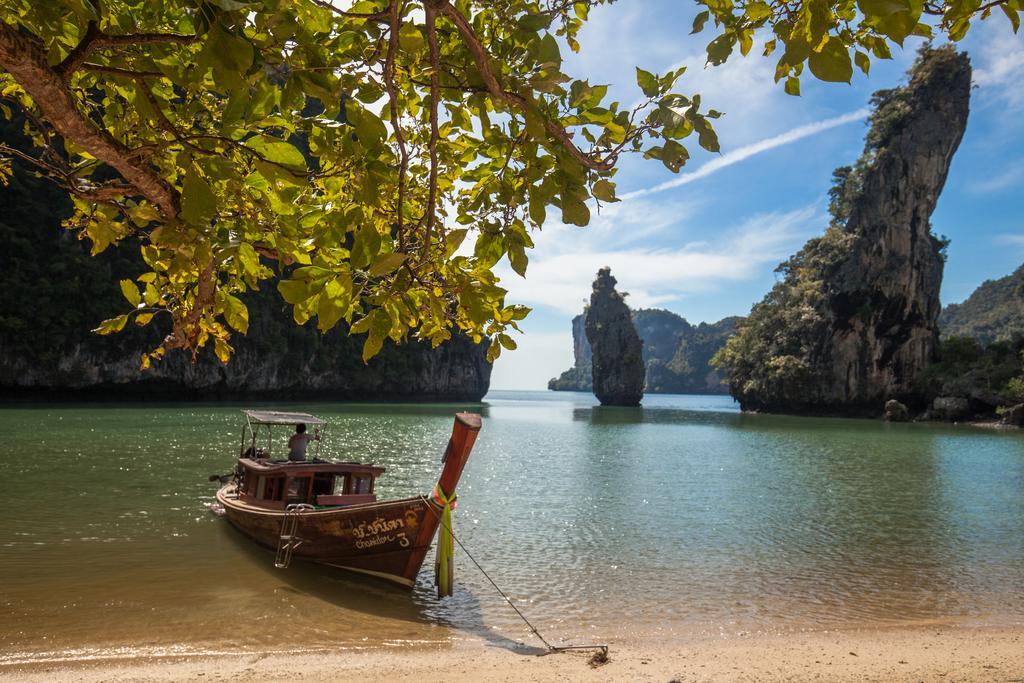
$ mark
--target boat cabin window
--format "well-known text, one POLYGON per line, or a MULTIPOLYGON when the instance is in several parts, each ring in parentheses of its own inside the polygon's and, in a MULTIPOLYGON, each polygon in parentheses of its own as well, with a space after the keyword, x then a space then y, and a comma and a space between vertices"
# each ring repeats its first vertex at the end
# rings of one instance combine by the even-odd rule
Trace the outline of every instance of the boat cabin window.
POLYGON ((371 492, 372 486, 372 477, 369 475, 364 475, 352 474, 351 493, 356 494, 367 494, 371 492))
POLYGON ((270 477, 260 476, 257 483, 256 498, 262 500, 279 501, 283 499, 284 487, 284 477, 270 477))
POLYGON ((336 478, 333 474, 318 474, 314 476, 312 494, 313 499, 320 495, 334 495, 336 478))
POLYGON ((287 504, 307 503, 309 500, 311 477, 297 477, 288 479, 288 489, 287 504))

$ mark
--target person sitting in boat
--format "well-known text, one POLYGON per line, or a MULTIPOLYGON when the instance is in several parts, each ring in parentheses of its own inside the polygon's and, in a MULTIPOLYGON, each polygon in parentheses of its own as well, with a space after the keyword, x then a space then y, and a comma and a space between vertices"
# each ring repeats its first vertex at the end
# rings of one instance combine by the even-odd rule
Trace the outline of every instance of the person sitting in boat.
POLYGON ((321 439, 319 433, 314 433, 312 436, 306 433, 306 426, 304 423, 296 424, 296 433, 290 437, 288 444, 289 448, 289 461, 305 461, 308 442, 321 439))

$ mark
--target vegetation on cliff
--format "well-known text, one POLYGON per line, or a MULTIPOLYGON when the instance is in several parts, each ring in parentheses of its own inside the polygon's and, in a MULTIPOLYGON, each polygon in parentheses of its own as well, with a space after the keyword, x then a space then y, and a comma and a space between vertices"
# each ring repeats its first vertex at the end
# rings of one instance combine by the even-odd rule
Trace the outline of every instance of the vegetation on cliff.
POLYGON ((982 413, 990 412, 997 407, 1024 401, 1024 334, 1018 334, 1012 338, 984 345, 974 338, 956 336, 943 338, 939 346, 938 359, 915 379, 915 385, 919 394, 930 402, 936 398, 944 396, 962 397, 970 401, 975 412, 982 413))
POLYGON ((938 320, 943 337, 971 337, 984 345, 996 341, 1010 340, 1016 335, 1024 335, 1024 264, 1013 273, 1004 277, 984 282, 963 303, 947 305, 943 310, 938 320))
POLYGON ((982 283, 963 303, 947 305, 943 310, 939 320, 942 335, 937 362, 920 375, 917 381, 918 390, 929 399, 941 396, 956 396, 969 399, 976 410, 980 412, 1024 401, 1024 265, 1010 275, 982 283))
POLYGON ((863 154, 853 166, 836 170, 830 203, 831 223, 822 236, 811 240, 796 254, 777 268, 780 279, 740 326, 738 331, 712 361, 728 373, 731 393, 745 408, 785 412, 879 413, 886 398, 914 398, 913 380, 934 359, 943 257, 946 242, 931 235, 928 221, 945 181, 950 161, 966 127, 971 71, 968 58, 949 47, 922 49, 904 86, 875 94, 863 154))

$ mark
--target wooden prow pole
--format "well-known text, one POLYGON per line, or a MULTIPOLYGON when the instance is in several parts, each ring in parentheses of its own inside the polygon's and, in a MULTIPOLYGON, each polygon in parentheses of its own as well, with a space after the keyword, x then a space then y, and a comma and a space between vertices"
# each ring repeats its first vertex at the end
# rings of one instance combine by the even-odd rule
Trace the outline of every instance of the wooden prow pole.
POLYGON ((455 490, 478 434, 481 424, 480 415, 471 413, 457 413, 455 419, 452 434, 442 459, 444 467, 437 486, 431 497, 431 504, 440 507, 438 518, 439 525, 435 567, 435 577, 439 597, 451 596, 453 589, 454 559, 454 536, 451 528, 452 520, 451 514, 455 499, 455 490))
POLYGON ((443 491, 449 496, 453 495, 481 427, 481 418, 479 414, 462 412, 456 414, 452 434, 442 459, 444 466, 438 483, 443 491))

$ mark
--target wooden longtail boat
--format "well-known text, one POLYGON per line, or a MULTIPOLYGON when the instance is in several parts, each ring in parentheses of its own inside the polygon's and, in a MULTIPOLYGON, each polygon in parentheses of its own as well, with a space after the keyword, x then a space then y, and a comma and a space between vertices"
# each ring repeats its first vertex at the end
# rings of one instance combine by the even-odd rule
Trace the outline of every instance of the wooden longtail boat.
POLYGON ((377 577, 407 587, 412 587, 435 535, 442 525, 438 587, 440 596, 451 593, 451 555, 450 512, 458 482, 482 424, 478 414, 458 412, 442 461, 444 466, 433 494, 379 502, 374 491, 376 478, 384 473, 384 468, 353 462, 333 462, 317 458, 307 461, 274 460, 270 458, 271 431, 274 426, 312 425, 318 433, 323 421, 310 414, 246 410, 240 455, 232 480, 217 492, 217 512, 254 541, 277 552, 275 566, 286 567, 293 557, 377 577), (266 450, 259 446, 257 440, 266 431, 266 450))

